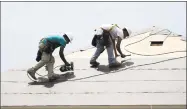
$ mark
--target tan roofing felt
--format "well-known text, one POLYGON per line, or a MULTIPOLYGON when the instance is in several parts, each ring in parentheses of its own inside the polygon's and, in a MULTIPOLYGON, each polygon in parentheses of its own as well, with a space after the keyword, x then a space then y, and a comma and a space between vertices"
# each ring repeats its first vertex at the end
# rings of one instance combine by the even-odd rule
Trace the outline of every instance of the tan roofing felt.
MULTIPOLYGON (((166 38, 162 46, 150 46, 151 37, 144 40, 138 43, 125 47, 125 45, 138 41, 148 36, 149 32, 123 40, 122 44, 123 52, 127 54, 131 54, 131 57, 127 57, 121 68, 112 71, 107 68, 108 63, 106 50, 101 55, 98 60, 102 65, 97 69, 90 68, 89 61, 91 57, 95 51, 95 48, 89 49, 82 51, 78 51, 67 55, 67 60, 73 61, 75 65, 75 77, 70 79, 69 81, 59 81, 55 83, 48 84, 32 85, 27 84, 32 81, 29 80, 26 74, 26 68, 21 70, 5 72, 1 73, 1 106, 22 106, 24 105, 29 106, 38 105, 36 106, 45 105, 185 105, 186 103, 186 41, 182 41, 179 36, 175 37, 170 36, 166 38), (125 50, 128 50, 135 53, 149 55, 159 54, 168 52, 173 52, 174 53, 152 56, 143 56, 130 53, 125 50), (172 51, 179 51, 175 52, 172 51)), ((61 65, 62 63, 59 56, 56 56, 56 61, 55 66, 61 65)), ((47 74, 44 68, 38 71, 42 75, 47 74)), ((54 71, 57 73, 61 73, 57 67, 54 71)))

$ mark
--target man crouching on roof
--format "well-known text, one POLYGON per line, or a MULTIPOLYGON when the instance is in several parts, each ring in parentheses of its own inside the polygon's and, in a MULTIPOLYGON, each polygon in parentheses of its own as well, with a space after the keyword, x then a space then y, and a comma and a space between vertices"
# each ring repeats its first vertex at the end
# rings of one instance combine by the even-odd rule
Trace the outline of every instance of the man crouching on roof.
POLYGON ((60 47, 60 49, 59 54, 62 60, 65 64, 65 66, 70 66, 70 65, 66 60, 64 56, 64 49, 67 43, 72 42, 73 38, 71 34, 72 33, 66 33, 62 35, 52 35, 41 39, 39 43, 39 49, 37 55, 36 60, 38 63, 33 67, 28 69, 27 71, 30 76, 34 79, 36 80, 35 74, 37 70, 38 70, 45 65, 46 65, 46 69, 48 72, 48 79, 50 80, 54 80, 60 77, 59 76, 59 75, 54 73, 53 70, 54 65, 55 61, 54 57, 52 55, 53 51, 58 47, 60 47))
POLYGON ((91 59, 90 62, 91 65, 96 65, 100 64, 96 61, 97 59, 104 50, 105 50, 104 47, 106 47, 108 55, 109 68, 116 67, 120 66, 122 64, 118 62, 117 62, 115 57, 120 56, 116 53, 119 52, 121 57, 124 58, 125 58, 126 55, 122 53, 121 49, 120 48, 121 43, 122 39, 126 38, 127 37, 131 34, 130 30, 125 29, 127 28, 120 29, 117 24, 106 24, 104 25, 103 25, 99 28, 94 31, 96 32, 92 41, 92 45, 96 47, 97 49, 91 59), (117 44, 115 44, 115 40, 117 40, 117 44), (115 56, 114 58, 113 50, 114 50, 115 56), (117 49, 117 51, 116 52, 116 47, 117 49))

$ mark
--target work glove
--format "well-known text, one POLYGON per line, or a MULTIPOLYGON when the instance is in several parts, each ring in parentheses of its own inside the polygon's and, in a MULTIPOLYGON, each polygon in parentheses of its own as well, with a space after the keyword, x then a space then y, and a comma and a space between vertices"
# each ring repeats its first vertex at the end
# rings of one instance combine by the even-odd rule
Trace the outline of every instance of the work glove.
POLYGON ((65 66, 69 66, 71 65, 67 62, 66 61, 65 66))

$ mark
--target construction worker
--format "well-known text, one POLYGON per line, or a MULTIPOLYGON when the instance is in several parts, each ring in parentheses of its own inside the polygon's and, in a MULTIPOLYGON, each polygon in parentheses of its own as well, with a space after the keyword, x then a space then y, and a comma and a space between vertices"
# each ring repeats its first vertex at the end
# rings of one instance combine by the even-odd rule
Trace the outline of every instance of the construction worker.
POLYGON ((62 35, 52 35, 41 39, 39 43, 39 49, 37 55, 36 60, 38 63, 33 67, 28 69, 27 71, 30 76, 34 79, 36 80, 35 74, 37 70, 38 70, 45 65, 46 65, 46 69, 48 72, 48 79, 50 80, 54 80, 60 77, 59 76, 59 75, 54 73, 53 70, 55 60, 53 56, 52 55, 53 51, 58 47, 60 47, 60 49, 59 54, 62 60, 65 64, 65 66, 70 66, 70 65, 66 60, 64 56, 64 49, 67 43, 72 42, 73 38, 71 34, 72 33, 66 33, 62 35))
POLYGON ((126 55, 122 53, 121 49, 120 48, 121 43, 122 39, 126 38, 127 37, 131 34, 130 30, 125 29, 127 28, 120 29, 117 24, 106 24, 104 25, 103 25, 99 28, 95 30, 96 32, 92 41, 92 45, 98 48, 92 57, 90 61, 90 64, 92 65, 96 65, 100 64, 96 61, 97 59, 104 50, 105 50, 104 47, 107 49, 108 56, 109 68, 116 67, 120 66, 122 64, 116 61, 116 57, 119 56, 117 53, 118 50, 119 53, 122 58, 125 58, 126 55), (114 58, 113 50, 114 50, 115 56, 114 58), (115 42, 117 39, 117 44, 115 44, 115 42), (116 51, 116 47, 117 49, 116 51))

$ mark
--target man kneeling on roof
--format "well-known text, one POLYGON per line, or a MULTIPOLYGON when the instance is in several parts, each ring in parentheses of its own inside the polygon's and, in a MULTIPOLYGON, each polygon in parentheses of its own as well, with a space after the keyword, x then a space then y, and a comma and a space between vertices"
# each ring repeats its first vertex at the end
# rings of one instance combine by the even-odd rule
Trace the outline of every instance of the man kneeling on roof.
POLYGON ((121 49, 120 48, 121 43, 122 39, 126 38, 127 37, 131 34, 130 30, 125 29, 127 28, 120 29, 117 24, 106 24, 104 25, 103 25, 99 28, 94 31, 96 32, 92 41, 92 45, 96 47, 97 49, 91 59, 90 62, 91 65, 96 65, 100 64, 96 61, 97 59, 104 50, 105 50, 104 47, 106 47, 108 55, 109 68, 116 67, 120 66, 122 64, 116 61, 116 57, 119 56, 117 53, 118 50, 118 53, 119 51, 121 57, 124 58, 125 58, 126 55, 122 53, 121 49), (115 40, 117 40, 117 44, 115 44, 115 40), (117 51, 115 50, 117 47, 117 51), (115 56, 114 58, 114 54, 115 53, 115 56), (113 53, 113 51, 114 49, 114 53, 113 53))
POLYGON ((64 49, 67 43, 72 42, 73 38, 71 34, 72 33, 66 33, 62 35, 52 35, 41 39, 39 43, 39 49, 37 55, 36 60, 38 63, 33 67, 28 69, 27 71, 30 76, 34 79, 36 80, 35 74, 37 70, 38 70, 45 65, 46 65, 46 69, 48 72, 48 79, 50 80, 54 80, 60 77, 59 76, 59 75, 54 73, 53 71, 55 60, 53 56, 52 55, 53 51, 58 47, 60 47, 60 49, 59 54, 62 60, 65 64, 65 66, 70 66, 70 65, 66 60, 64 56, 64 49))

